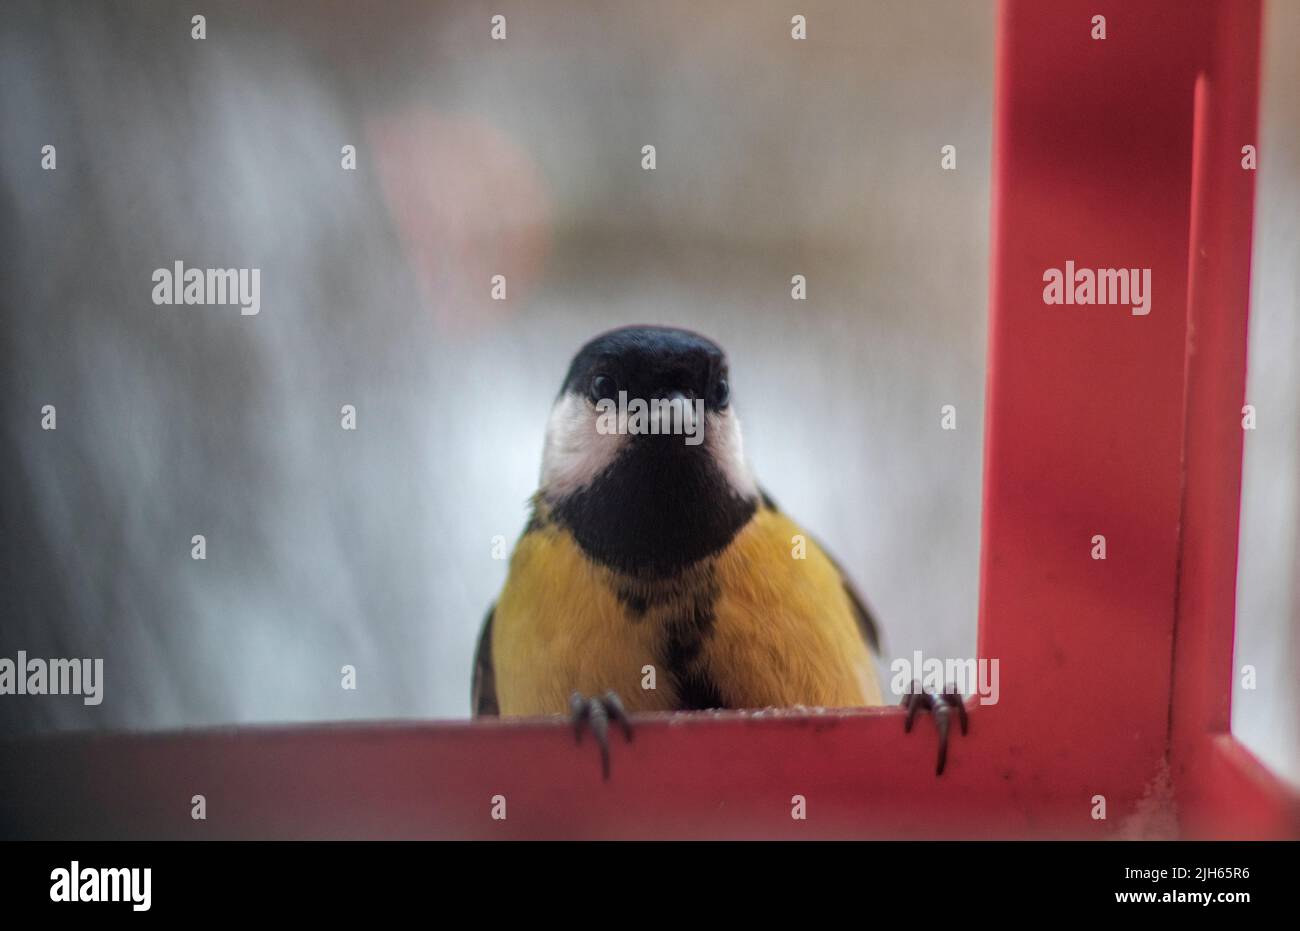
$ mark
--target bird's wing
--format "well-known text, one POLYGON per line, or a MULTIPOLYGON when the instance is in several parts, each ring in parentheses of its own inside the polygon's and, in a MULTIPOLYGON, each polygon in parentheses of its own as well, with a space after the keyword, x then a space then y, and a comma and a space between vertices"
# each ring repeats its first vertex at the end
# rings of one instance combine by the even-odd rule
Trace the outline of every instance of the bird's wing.
POLYGON ((487 612, 477 646, 473 678, 471 701, 474 717, 499 715, 499 710, 495 682, 494 665, 492 653, 492 628, 495 611, 495 604, 487 612))
MULTIPOLYGON (((874 653, 880 654, 880 641, 878 625, 864 598, 835 557, 819 542, 814 539, 814 543, 826 556, 838 572, 844 589, 850 601, 859 630, 864 640, 874 653)), ((780 508, 766 491, 760 487, 759 491, 763 506, 779 513, 780 508)))

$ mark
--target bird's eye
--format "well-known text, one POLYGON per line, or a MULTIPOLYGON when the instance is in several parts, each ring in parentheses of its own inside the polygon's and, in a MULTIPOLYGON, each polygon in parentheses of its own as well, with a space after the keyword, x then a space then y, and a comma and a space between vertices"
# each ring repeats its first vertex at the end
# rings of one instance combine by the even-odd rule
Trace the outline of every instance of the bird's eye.
POLYGON ((594 404, 604 399, 614 400, 617 393, 617 385, 613 377, 603 374, 598 374, 592 377, 589 387, 589 397, 594 404))
POLYGON ((729 401, 729 384, 726 378, 720 378, 716 383, 713 389, 712 398, 713 405, 720 410, 726 408, 729 401))

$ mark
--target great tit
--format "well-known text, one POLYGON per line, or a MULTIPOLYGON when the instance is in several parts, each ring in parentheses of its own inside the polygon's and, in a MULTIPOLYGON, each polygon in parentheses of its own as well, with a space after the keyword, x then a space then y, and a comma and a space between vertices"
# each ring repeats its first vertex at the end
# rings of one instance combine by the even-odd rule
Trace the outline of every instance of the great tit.
POLYGON ((837 563, 757 486, 744 455, 740 422, 732 404, 728 360, 717 343, 685 329, 633 325, 592 338, 573 359, 547 423, 540 480, 526 528, 514 549, 505 586, 484 620, 475 663, 471 701, 475 716, 567 714, 596 731, 608 774, 605 733, 611 716, 630 732, 626 712, 812 706, 833 708, 881 704, 881 691, 871 653, 878 648, 877 626, 866 604, 837 563))

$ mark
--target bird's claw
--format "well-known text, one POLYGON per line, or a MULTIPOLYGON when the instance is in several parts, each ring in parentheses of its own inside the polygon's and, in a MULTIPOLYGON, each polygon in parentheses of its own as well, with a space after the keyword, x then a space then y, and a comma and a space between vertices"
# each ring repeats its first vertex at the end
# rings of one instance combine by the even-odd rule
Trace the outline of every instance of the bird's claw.
POLYGON ((575 730, 575 741, 581 743, 584 725, 589 726, 599 746, 601 757, 603 780, 608 781, 610 773, 610 755, 608 735, 609 723, 611 718, 622 727, 626 741, 630 742, 633 736, 632 727, 622 702, 614 691, 610 691, 599 697, 588 698, 575 691, 570 698, 571 719, 575 730))
POLYGON ((943 774, 945 766, 951 714, 956 711, 962 736, 966 735, 968 730, 968 718, 963 698, 954 684, 949 684, 942 693, 935 695, 924 691, 919 682, 914 682, 910 691, 903 697, 901 705, 907 709, 904 725, 905 732, 910 733, 917 711, 922 710, 929 712, 935 720, 939 741, 936 776, 943 774))

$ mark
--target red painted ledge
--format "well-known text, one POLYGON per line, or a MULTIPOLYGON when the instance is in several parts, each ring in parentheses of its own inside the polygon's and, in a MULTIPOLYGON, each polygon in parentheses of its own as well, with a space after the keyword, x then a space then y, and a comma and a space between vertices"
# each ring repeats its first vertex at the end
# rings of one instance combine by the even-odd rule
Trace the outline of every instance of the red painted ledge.
MULTIPOLYGON (((953 737, 946 774, 935 777, 936 730, 924 719, 906 736, 897 708, 831 713, 766 712, 638 716, 634 742, 614 741, 611 781, 601 782, 597 754, 589 736, 578 746, 567 723, 545 718, 506 722, 330 724, 301 727, 258 726, 146 734, 64 734, 10 741, 0 749, 0 791, 11 827, 24 835, 55 839, 166 839, 883 838, 1105 838, 1139 836, 1160 819, 1134 818, 1140 801, 1117 791, 1108 796, 1108 819, 1092 820, 1090 796, 1048 781, 1033 763, 1033 734, 1008 740, 997 708, 973 709, 970 735, 953 737), (207 820, 191 819, 191 798, 198 793, 206 798, 207 820), (795 794, 806 799, 807 820, 790 817, 795 794), (492 819, 494 796, 505 797, 506 819, 492 819)), ((1217 738, 1209 767, 1196 769, 1190 778, 1202 806, 1190 820, 1194 837, 1300 837, 1300 810, 1295 797, 1228 738, 1217 738)), ((1110 787, 1104 759, 1078 775, 1104 793, 1110 787)))
POLYGON ((717 713, 638 716, 633 743, 614 742, 611 781, 601 782, 597 753, 589 737, 578 747, 568 724, 547 718, 509 722, 333 724, 302 727, 251 727, 150 734, 58 735, 14 741, 4 748, 0 787, 19 830, 54 838, 898 838, 1044 836, 1105 836, 1107 826, 1060 816, 1060 802, 1015 761, 1024 751, 979 734, 986 711, 974 711, 970 736, 953 738, 946 774, 935 777, 936 732, 928 720, 905 736, 898 709, 866 709, 848 713, 717 713), (191 797, 205 795, 208 820, 191 820, 191 797), (794 795, 806 798, 807 820, 791 819, 794 795), (506 820, 491 818, 494 795, 506 797, 506 820))

